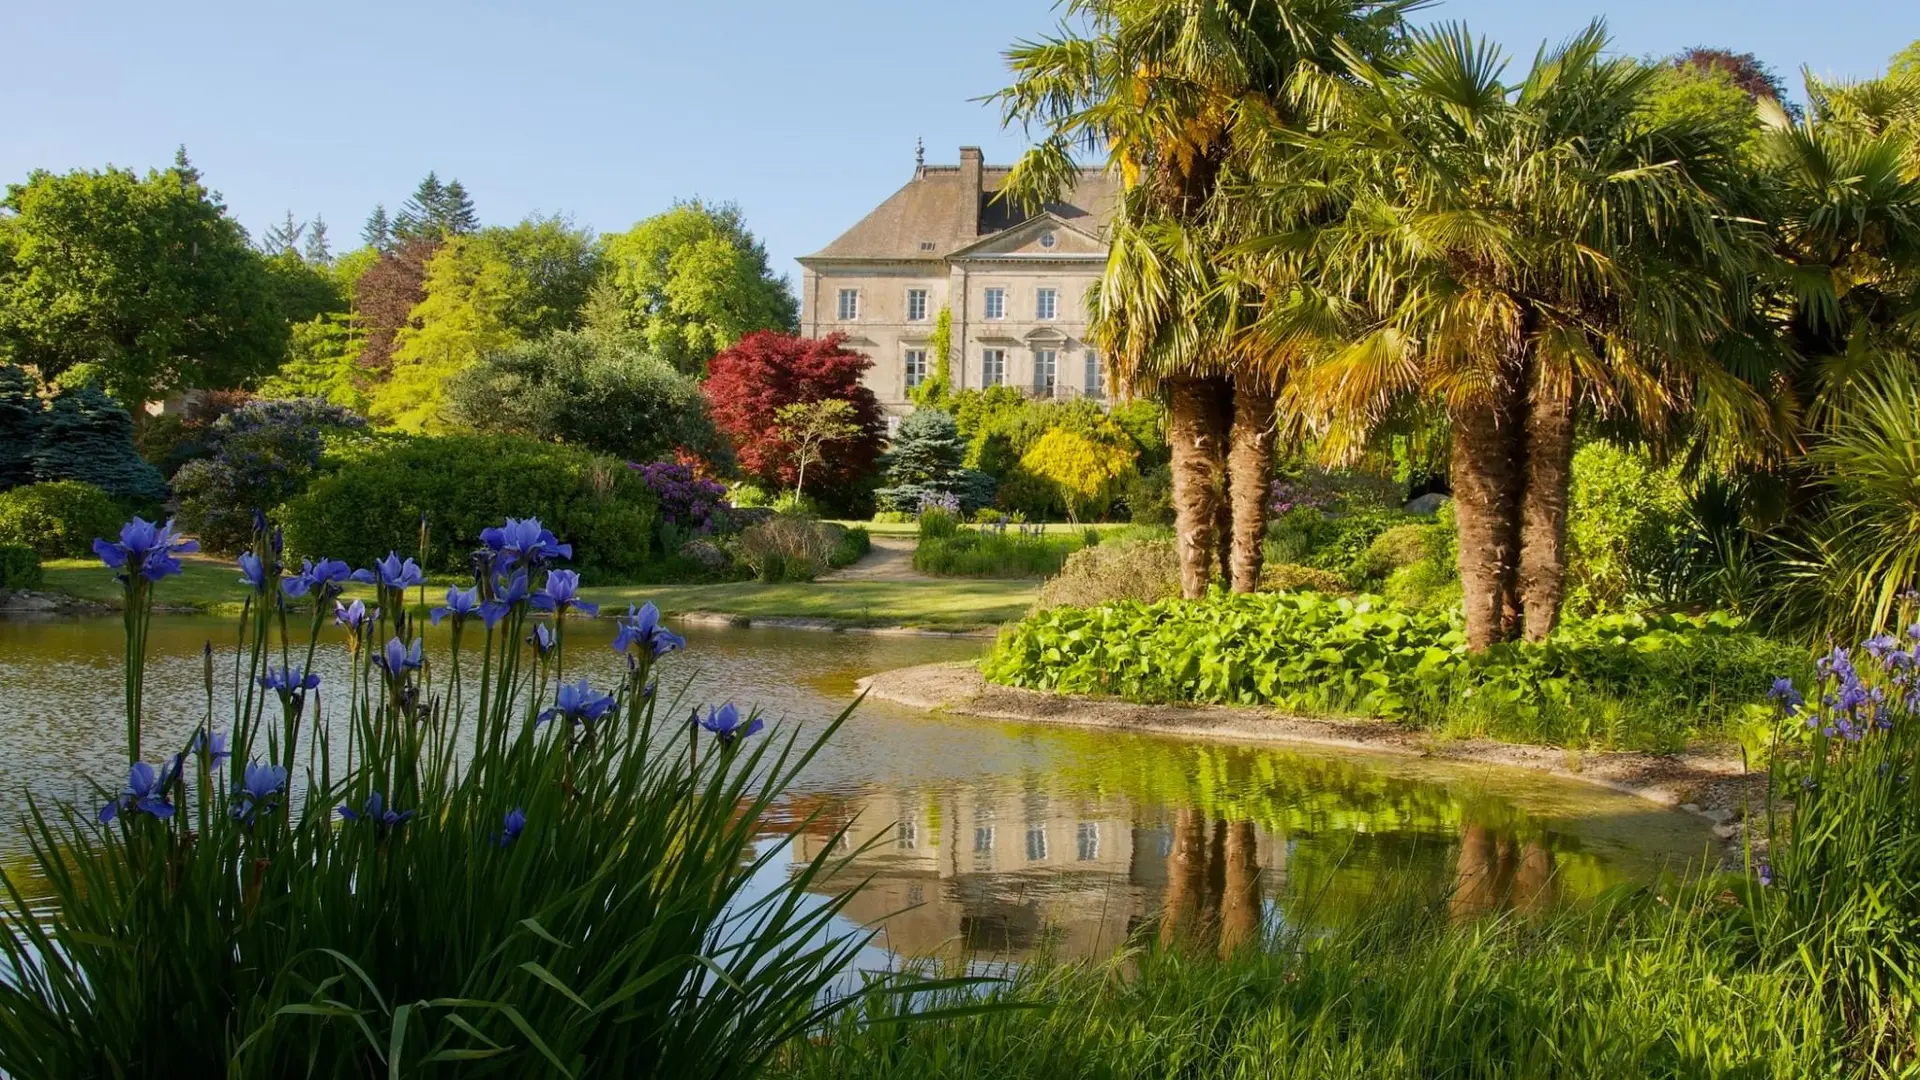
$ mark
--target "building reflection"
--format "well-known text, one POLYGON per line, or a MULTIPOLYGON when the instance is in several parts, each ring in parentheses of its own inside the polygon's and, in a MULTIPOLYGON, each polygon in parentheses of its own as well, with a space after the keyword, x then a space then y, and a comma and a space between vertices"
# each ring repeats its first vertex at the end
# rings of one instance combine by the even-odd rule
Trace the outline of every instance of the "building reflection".
POLYGON ((1555 900, 1554 859, 1546 843, 1488 825, 1468 824, 1457 836, 1361 837, 1338 830, 1292 833, 1212 816, 1197 808, 1162 809, 1136 805, 1124 798, 1061 797, 1030 789, 966 787, 935 793, 875 791, 787 809, 819 814, 794 843, 795 866, 811 861, 845 824, 837 846, 852 861, 815 887, 826 893, 867 881, 845 910, 848 918, 882 930, 881 945, 906 956, 970 956, 1020 960, 1042 950, 1061 958, 1104 957, 1140 933, 1226 953, 1256 939, 1265 924, 1286 918, 1296 884, 1317 903, 1353 907, 1379 900, 1380 866, 1424 871, 1425 880, 1462 919, 1503 909, 1538 910, 1555 900), (1289 864, 1298 862, 1306 878, 1296 883, 1289 864))

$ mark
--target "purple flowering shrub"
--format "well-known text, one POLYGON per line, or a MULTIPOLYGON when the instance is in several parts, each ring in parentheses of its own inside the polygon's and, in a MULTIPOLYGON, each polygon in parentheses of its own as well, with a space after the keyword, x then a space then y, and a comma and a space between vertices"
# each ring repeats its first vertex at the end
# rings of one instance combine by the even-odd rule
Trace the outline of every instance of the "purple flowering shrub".
POLYGON ((658 500, 662 523, 691 535, 708 535, 718 523, 717 518, 728 506, 726 485, 698 477, 690 466, 676 462, 659 461, 643 465, 629 462, 629 468, 635 471, 658 500))
POLYGON ((304 491, 319 472, 328 434, 365 430, 366 420, 344 408, 316 399, 253 401, 213 423, 205 440, 207 456, 185 463, 173 477, 173 489, 180 502, 182 522, 210 551, 235 553, 251 538, 253 513, 270 511, 304 491))
POLYGON ((1771 766, 1773 806, 1786 808, 1768 816, 1768 851, 1754 869, 1762 887, 1757 929, 1767 944, 1824 972, 1840 1007, 1857 1016, 1876 1017, 1885 1004, 1876 988, 1903 985, 1920 973, 1920 765, 1920 600, 1909 592, 1902 606, 1899 634, 1878 634, 1854 648, 1834 647, 1816 663, 1817 675, 1810 684, 1779 678, 1770 693, 1779 715, 1771 766))
POLYGON ((0 980, 0 1074, 17 1077, 422 1074, 438 1062, 488 1062, 503 1075, 749 1075, 812 1017, 868 937, 832 925, 849 896, 800 904, 799 890, 842 869, 831 841, 789 893, 764 900, 743 893, 787 848, 763 843, 773 805, 837 722, 808 737, 760 738, 762 718, 730 703, 701 713, 660 695, 659 665, 687 645, 650 603, 618 615, 614 665, 581 664, 574 620, 596 614, 572 569, 573 546, 530 517, 481 530, 469 581, 449 586, 429 617, 414 606, 425 572, 398 552, 362 565, 311 556, 292 568, 262 519, 236 571, 248 595, 233 652, 204 651, 205 709, 191 738, 170 746, 142 731, 145 644, 153 603, 193 546, 172 527, 137 520, 94 547, 123 583, 127 631, 127 765, 97 780, 93 801, 29 811, 33 869, 52 894, 30 899, 10 889, 0 969, 32 975, 0 980), (373 593, 348 602, 342 592, 357 581, 373 593))

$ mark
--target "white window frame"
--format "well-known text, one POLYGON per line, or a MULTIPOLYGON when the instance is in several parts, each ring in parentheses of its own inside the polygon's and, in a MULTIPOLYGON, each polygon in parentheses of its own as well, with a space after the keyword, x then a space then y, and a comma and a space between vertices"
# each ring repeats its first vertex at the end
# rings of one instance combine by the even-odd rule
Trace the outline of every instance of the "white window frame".
POLYGON ((922 288, 907 289, 906 302, 906 319, 910 322, 921 322, 927 320, 929 307, 929 290, 922 288))
POLYGON ((1053 349, 1036 349, 1034 353, 1033 370, 1033 389, 1036 395, 1050 398, 1058 395, 1058 351, 1053 349))
POLYGON ((1049 840, 1047 828, 1044 823, 1028 824, 1026 832, 1026 859, 1030 862, 1045 862, 1049 856, 1049 840))
POLYGON ((918 846, 918 835, 917 822, 902 817, 896 824, 896 850, 915 850, 918 846))
POLYGON ((1036 321, 1055 321, 1058 317, 1058 290, 1054 288, 1041 288, 1036 290, 1035 313, 1036 321))
POLYGON ((982 350, 981 370, 982 388, 1006 384, 1006 350, 1002 348, 988 348, 982 350))
POLYGON ((838 292, 836 309, 838 321, 845 322, 857 321, 860 313, 860 290, 856 288, 840 288, 838 292))
POLYGON ((905 388, 910 391, 916 389, 925 383, 928 376, 928 351, 924 348, 908 348, 903 350, 903 367, 905 388))
POLYGON ((1098 861, 1100 854, 1100 831, 1098 822, 1081 822, 1077 824, 1076 837, 1076 861, 1098 861))
POLYGON ((977 855, 984 855, 994 852, 996 845, 996 825, 976 825, 974 832, 974 843, 973 852, 977 855))
POLYGON ((1099 352, 1093 349, 1086 349, 1085 354, 1084 389, 1086 396, 1096 398, 1104 397, 1106 390, 1106 380, 1104 368, 1099 352))
POLYGON ((983 303, 983 318, 988 321, 1004 321, 1006 317, 1006 308, 1007 290, 1003 287, 990 287, 985 289, 983 303))

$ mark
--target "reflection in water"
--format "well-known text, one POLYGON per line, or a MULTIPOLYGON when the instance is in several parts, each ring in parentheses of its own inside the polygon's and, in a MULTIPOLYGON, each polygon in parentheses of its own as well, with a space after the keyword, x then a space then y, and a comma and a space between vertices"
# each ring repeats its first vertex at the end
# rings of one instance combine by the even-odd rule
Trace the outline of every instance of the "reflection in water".
MULTIPOLYGON (((850 822, 846 852, 863 851, 826 889, 874 880, 847 910, 861 924, 884 927, 882 943, 909 955, 954 951, 1016 959, 1042 948, 1073 956, 1102 956, 1136 933, 1185 934, 1225 951, 1245 943, 1266 922, 1316 926, 1363 915, 1394 894, 1450 898, 1461 918, 1500 909, 1537 910, 1701 855, 1709 839, 1704 824, 1626 797, 1527 774, 1401 758, 1186 742, 1100 731, 974 720, 867 702, 809 764, 767 828, 770 837, 819 813, 791 848, 791 859, 809 859, 840 824, 850 822)), ((0 623, 0 809, 17 816, 27 794, 92 802, 84 782, 124 775, 119 693, 120 625, 116 618, 0 623)), ((686 703, 735 701, 761 707, 775 730, 818 730, 852 700, 857 677, 890 668, 978 655, 981 641, 692 628, 690 650, 669 660, 662 686, 686 686, 686 703)), ((200 649, 205 640, 231 641, 232 621, 162 616, 154 621, 148 704, 155 738, 184 740, 203 712, 200 649)), ((619 677, 610 620, 570 627, 567 668, 601 682, 619 677)), ((318 658, 325 715, 336 715, 329 689, 346 681, 332 628, 318 658)), ((18 830, 0 828, 0 866, 31 893, 18 830)), ((428 633, 429 662, 443 664, 445 640, 428 633)))

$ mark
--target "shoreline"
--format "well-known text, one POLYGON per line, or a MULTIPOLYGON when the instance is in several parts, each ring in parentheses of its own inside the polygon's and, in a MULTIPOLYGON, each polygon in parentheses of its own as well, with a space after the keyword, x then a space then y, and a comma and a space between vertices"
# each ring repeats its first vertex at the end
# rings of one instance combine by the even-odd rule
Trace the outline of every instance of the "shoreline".
POLYGON ((973 663, 951 662, 898 669, 862 678, 857 686, 870 697, 907 707, 1005 721, 1062 725, 1225 742, 1301 745, 1415 757, 1523 770, 1603 788, 1707 819, 1719 839, 1738 849, 1746 807, 1764 803, 1766 774, 1749 771, 1740 753, 1701 747, 1670 755, 1631 751, 1583 751, 1482 739, 1445 739, 1380 720, 1312 718, 1268 709, 1231 706, 1142 705, 1118 700, 1051 694, 988 683, 973 663))
POLYGON ((916 636, 991 640, 997 635, 997 629, 984 627, 960 630, 946 630, 898 624, 869 625, 818 617, 754 616, 708 611, 689 611, 664 614, 666 620, 692 626, 796 630, 812 632, 885 636, 916 636))

